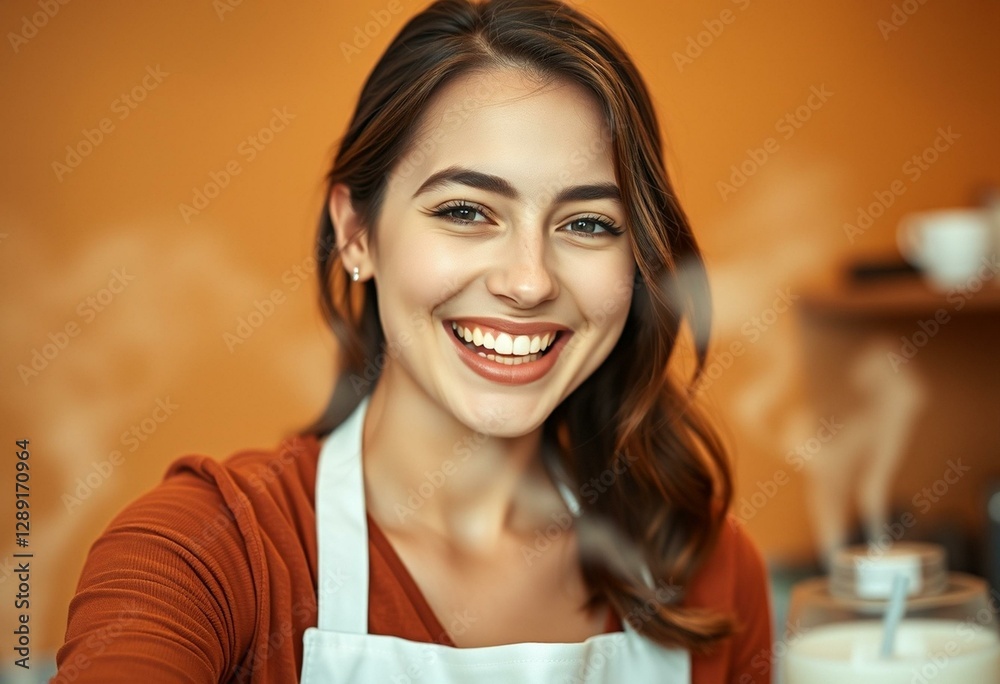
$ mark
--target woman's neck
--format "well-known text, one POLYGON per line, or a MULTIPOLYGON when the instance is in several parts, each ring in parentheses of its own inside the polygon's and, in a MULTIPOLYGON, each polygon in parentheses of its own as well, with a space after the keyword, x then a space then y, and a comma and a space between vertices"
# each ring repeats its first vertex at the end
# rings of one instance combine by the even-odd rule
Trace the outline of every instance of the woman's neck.
POLYGON ((489 553, 514 538, 523 539, 550 522, 552 514, 566 510, 540 459, 542 428, 521 437, 495 437, 471 430, 415 386, 400 378, 398 373, 390 384, 384 374, 371 395, 363 432, 364 469, 367 507, 380 525, 391 529, 432 533, 459 552, 476 555, 489 553))

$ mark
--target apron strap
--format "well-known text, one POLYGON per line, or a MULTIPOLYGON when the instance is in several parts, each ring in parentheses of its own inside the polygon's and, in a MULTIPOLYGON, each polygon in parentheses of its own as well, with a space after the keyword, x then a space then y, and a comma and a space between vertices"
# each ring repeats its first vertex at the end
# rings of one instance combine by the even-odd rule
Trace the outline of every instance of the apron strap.
POLYGON ((368 535, 362 463, 362 444, 364 420, 370 396, 365 396, 347 419, 328 436, 321 448, 317 469, 316 499, 315 503, 318 553, 318 629, 355 634, 368 634, 369 559, 368 554, 368 535))

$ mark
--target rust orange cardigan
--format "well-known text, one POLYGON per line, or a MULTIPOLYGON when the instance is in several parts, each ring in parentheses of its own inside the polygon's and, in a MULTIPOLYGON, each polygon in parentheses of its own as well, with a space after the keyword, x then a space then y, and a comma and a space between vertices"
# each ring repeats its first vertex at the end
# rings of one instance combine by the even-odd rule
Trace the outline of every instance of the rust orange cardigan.
MULTIPOLYGON (((184 456, 170 465, 163 482, 121 511, 92 546, 70 607, 65 642, 57 654, 58 672, 51 682, 153 684, 240 682, 263 684, 299 682, 303 630, 316 624, 317 552, 314 500, 319 441, 309 436, 287 439, 277 449, 240 452, 221 463, 205 456, 184 456)), ((737 523, 730 518, 711 557, 690 587, 684 603, 736 614, 742 629, 708 657, 693 656, 693 684, 764 684, 770 681, 771 626, 766 573, 759 553, 737 523)), ((370 592, 369 633, 453 645, 390 544, 369 517, 370 592)), ((622 630, 620 619, 613 615, 606 630, 622 630)))

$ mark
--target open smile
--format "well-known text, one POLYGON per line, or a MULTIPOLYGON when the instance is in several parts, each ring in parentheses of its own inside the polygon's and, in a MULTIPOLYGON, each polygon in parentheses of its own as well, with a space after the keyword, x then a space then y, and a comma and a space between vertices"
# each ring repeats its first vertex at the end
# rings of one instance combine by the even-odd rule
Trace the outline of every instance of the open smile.
POLYGON ((474 372, 489 380, 506 384, 522 384, 538 380, 551 370, 572 332, 556 325, 507 322, 494 319, 454 320, 444 321, 445 327, 449 329, 460 357, 474 372))
POLYGON ((516 365, 537 360, 553 345, 559 332, 554 330, 540 335, 513 335, 506 332, 500 332, 491 327, 466 325, 452 321, 452 328, 455 335, 464 342, 467 348, 484 356, 489 360, 510 365, 516 365))

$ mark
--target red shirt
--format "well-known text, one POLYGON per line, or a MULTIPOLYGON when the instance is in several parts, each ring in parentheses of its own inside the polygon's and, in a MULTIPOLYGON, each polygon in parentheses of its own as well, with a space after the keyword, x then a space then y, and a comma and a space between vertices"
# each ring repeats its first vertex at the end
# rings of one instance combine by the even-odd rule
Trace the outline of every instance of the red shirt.
MULTIPOLYGON (((263 684, 299 682, 304 629, 316 625, 317 551, 314 500, 319 441, 309 436, 289 439, 272 451, 243 451, 220 463, 205 456, 186 456, 172 463, 163 482, 121 511, 92 546, 70 607, 65 644, 57 652, 58 673, 50 682, 154 684, 240 682, 263 684)), ((689 589, 684 604, 736 614, 741 630, 709 656, 692 656, 693 684, 765 684, 770 681, 771 626, 766 574, 760 553, 733 518, 724 527, 714 552, 689 589)), ((454 645, 381 530, 369 516, 369 633, 454 645)), ((607 631, 621 631, 621 620, 612 615, 607 631)))

